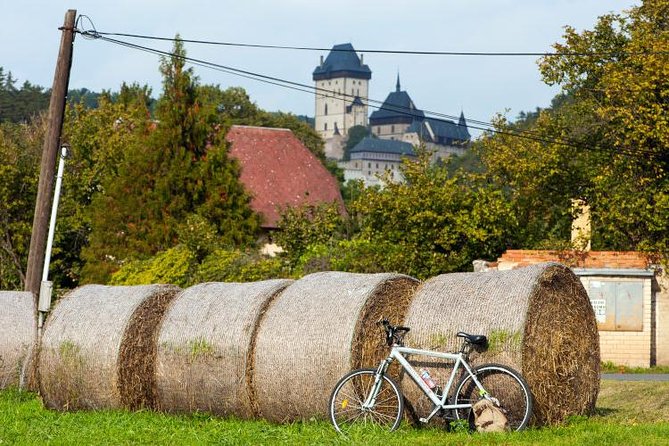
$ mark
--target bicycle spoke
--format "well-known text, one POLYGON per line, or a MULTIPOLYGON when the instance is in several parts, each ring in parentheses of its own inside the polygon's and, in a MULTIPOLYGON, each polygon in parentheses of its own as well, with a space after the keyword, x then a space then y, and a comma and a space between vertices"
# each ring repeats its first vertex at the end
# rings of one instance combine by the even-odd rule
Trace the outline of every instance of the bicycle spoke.
POLYGON ((369 399, 374 388, 376 372, 371 369, 352 372, 350 376, 344 377, 334 391, 330 401, 330 412, 331 420, 340 432, 347 432, 356 425, 365 426, 376 426, 388 430, 394 430, 401 422, 402 400, 397 386, 392 384, 388 377, 382 377, 378 392, 375 396, 375 403, 373 407, 364 407, 364 402, 369 399))

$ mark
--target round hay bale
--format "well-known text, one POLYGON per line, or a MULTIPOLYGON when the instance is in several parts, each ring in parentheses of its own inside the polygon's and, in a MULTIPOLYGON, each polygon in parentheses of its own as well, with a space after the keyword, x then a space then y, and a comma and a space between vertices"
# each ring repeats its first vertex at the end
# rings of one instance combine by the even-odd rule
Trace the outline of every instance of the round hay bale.
POLYGON ((48 319, 43 333, 39 357, 40 390, 46 407, 62 410, 153 407, 155 396, 155 348, 158 325, 169 302, 180 289, 169 285, 115 286, 89 285, 74 290, 59 301, 48 319))
MULTIPOLYGON (((599 373, 600 361, 598 333, 594 313, 587 294, 578 277, 567 267, 553 262, 507 271, 447 274, 430 279, 420 287, 410 307, 404 324, 412 328, 406 339, 407 346, 445 351, 457 351, 462 343, 456 336, 457 331, 486 335, 490 341, 487 351, 470 354, 472 364, 495 362, 506 364, 521 372, 528 383, 534 396, 534 423, 538 425, 559 423, 569 416, 592 413, 599 388, 599 373)), ((404 377, 403 384, 405 394, 420 416, 426 408, 425 399, 408 377, 404 377)), ((417 366, 424 366, 443 386, 451 369, 436 361, 416 362, 417 366)))
POLYGON ((0 389, 16 386, 23 387, 31 371, 32 353, 36 343, 37 333, 36 310, 33 294, 29 292, 7 291, 0 291, 0 389))
POLYGON ((336 382, 349 370, 363 366, 376 366, 380 357, 388 352, 379 348, 379 331, 375 324, 382 315, 398 321, 403 318, 418 282, 410 277, 396 274, 357 274, 338 272, 322 272, 306 276, 289 286, 274 300, 261 320, 256 341, 253 387, 258 400, 259 415, 271 420, 281 422, 325 416, 327 401, 336 382))
POLYGON ((232 414, 244 418, 254 417, 255 399, 251 392, 250 379, 253 366, 253 350, 258 321, 274 297, 294 281, 290 280, 269 280, 252 283, 208 283, 196 285, 181 292, 173 302, 164 318, 160 331, 158 346, 157 382, 159 394, 159 409, 172 412, 204 411, 220 415, 232 414))

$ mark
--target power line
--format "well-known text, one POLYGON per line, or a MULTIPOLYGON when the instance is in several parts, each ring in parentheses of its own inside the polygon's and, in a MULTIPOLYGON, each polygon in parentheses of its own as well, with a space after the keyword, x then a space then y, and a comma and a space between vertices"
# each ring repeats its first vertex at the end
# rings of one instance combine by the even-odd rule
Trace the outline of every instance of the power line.
MULTIPOLYGON (((337 97, 355 99, 355 96, 344 93, 334 93, 333 91, 279 78, 189 57, 177 55, 173 53, 119 40, 104 36, 96 31, 84 31, 76 30, 86 38, 103 40, 111 43, 161 56, 176 57, 195 65, 211 69, 265 83, 311 94, 320 94, 337 99, 337 97)), ((643 154, 654 157, 659 154, 642 149, 612 148, 599 147, 595 148, 581 145, 573 141, 546 138, 542 136, 535 136, 535 132, 523 130, 519 131, 506 131, 495 128, 493 124, 485 121, 469 120, 485 127, 468 124, 468 127, 486 132, 526 139, 549 144, 555 144, 582 150, 597 150, 617 153, 633 157, 643 154)), ((418 110, 400 106, 384 106, 382 101, 358 98, 362 101, 366 101, 366 105, 379 109, 391 110, 404 115, 415 117, 418 110)), ((420 110, 425 114, 448 119, 459 119, 454 116, 427 110, 420 110)))
POLYGON ((129 33, 107 32, 95 32, 99 36, 110 36, 173 42, 177 40, 187 43, 244 48, 292 50, 323 52, 353 52, 379 54, 436 56, 461 56, 484 57, 518 57, 579 56, 616 56, 669 54, 669 51, 618 52, 521 52, 505 51, 501 52, 487 51, 444 51, 422 50, 399 50, 377 49, 353 49, 281 45, 218 41, 164 37, 129 33))

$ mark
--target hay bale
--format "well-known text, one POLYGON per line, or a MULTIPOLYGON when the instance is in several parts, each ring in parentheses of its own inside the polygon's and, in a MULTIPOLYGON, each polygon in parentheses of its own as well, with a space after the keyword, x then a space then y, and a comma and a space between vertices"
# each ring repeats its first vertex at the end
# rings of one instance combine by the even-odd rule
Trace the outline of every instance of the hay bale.
MULTIPOLYGON (((456 351, 462 342, 454 335, 459 331, 487 335, 491 344, 487 351, 469 356, 474 364, 497 362, 509 365, 521 372, 530 386, 535 399, 534 422, 538 425, 559 423, 571 415, 589 414, 593 410, 598 392, 600 360, 598 334, 594 313, 586 292, 578 278, 565 266, 553 262, 509 271, 447 274, 430 279, 420 287, 410 307, 405 322, 412 329, 405 340, 409 346, 446 351, 456 351)), ((409 378, 404 377, 403 384, 406 395, 420 416, 426 408, 409 378)), ((434 361, 417 365, 426 365, 433 377, 444 383, 449 369, 434 361)))
POLYGON ((7 291, 0 291, 0 389, 15 386, 23 387, 26 379, 31 369, 32 354, 36 341, 36 334, 37 328, 35 304, 33 294, 29 292, 7 291))
POLYGON ((194 286, 183 291, 173 302, 164 319, 159 335, 157 377, 160 410, 174 412, 204 411, 222 415, 232 414, 244 418, 253 417, 255 400, 251 392, 250 381, 253 364, 253 347, 259 319, 273 298, 294 281, 290 280, 270 280, 254 283, 207 283, 194 286))
POLYGON ((325 415, 328 398, 338 379, 351 369, 363 366, 376 366, 379 358, 388 352, 379 348, 379 333, 375 323, 381 315, 398 320, 404 315, 418 282, 410 277, 394 274, 357 274, 337 272, 323 272, 308 275, 289 286, 272 303, 261 321, 256 341, 253 387, 258 400, 259 415, 273 421, 281 422, 325 415))
POLYGON ((166 305, 180 289, 171 285, 113 286, 89 285, 74 290, 59 301, 47 321, 43 335, 39 357, 39 370, 40 388, 44 402, 47 407, 61 410, 152 407, 155 390, 154 376, 156 331, 166 305))

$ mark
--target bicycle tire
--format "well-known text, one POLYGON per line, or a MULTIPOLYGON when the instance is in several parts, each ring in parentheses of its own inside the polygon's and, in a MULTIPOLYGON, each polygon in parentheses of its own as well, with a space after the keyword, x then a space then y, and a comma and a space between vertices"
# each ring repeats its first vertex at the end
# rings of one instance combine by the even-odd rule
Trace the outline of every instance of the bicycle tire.
POLYGON ((334 388, 329 400, 328 409, 330 421, 338 432, 346 434, 358 426, 375 426, 387 431, 392 431, 398 428, 402 420, 404 405, 404 400, 398 384, 389 377, 384 375, 375 406, 369 410, 362 407, 373 386, 377 369, 354 369, 341 378, 334 388))
MULTIPOLYGON (((523 377, 516 371, 510 367, 498 364, 484 364, 474 368, 472 371, 487 392, 489 396, 498 400, 507 417, 509 424, 509 429, 513 431, 520 431, 527 427, 533 412, 533 399, 530 389, 523 377)), ((482 398, 476 385, 469 374, 466 374, 457 385, 454 397, 454 404, 474 404, 482 398)), ((471 408, 455 410, 456 418, 469 421, 470 430, 475 430, 473 413, 471 408)))

